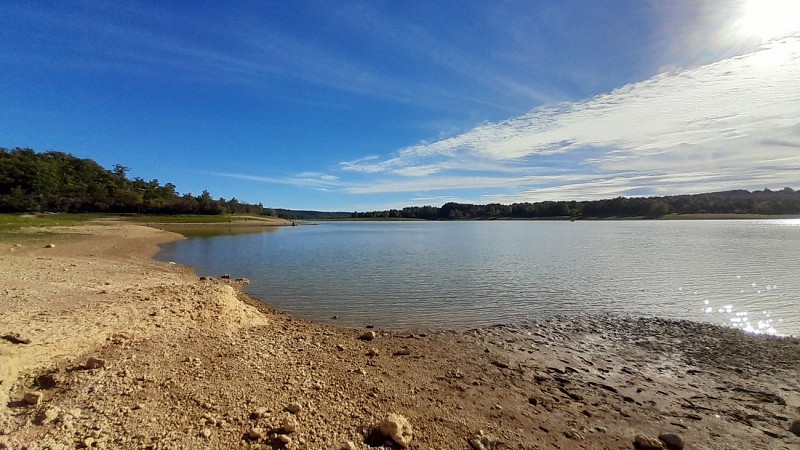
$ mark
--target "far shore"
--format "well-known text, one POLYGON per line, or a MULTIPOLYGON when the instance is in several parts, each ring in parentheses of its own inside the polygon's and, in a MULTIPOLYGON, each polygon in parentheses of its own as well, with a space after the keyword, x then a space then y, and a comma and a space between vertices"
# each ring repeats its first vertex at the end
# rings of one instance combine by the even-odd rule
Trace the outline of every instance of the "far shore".
MULTIPOLYGON (((200 279, 191 268, 152 260, 160 245, 183 237, 167 230, 179 224, 150 223, 146 226, 105 220, 102 227, 91 223, 43 230, 53 246, 12 233, 0 240, 0 397, 0 449, 41 448, 154 448, 367 449, 376 448, 442 449, 701 448, 797 449, 800 445, 800 339, 750 335, 714 325, 651 318, 569 317, 467 331, 423 332, 341 328, 291 317, 243 294, 234 278, 200 279), (398 433, 382 433, 381 421, 393 424, 398 433)), ((190 225, 201 227, 253 227, 249 222, 190 225)))

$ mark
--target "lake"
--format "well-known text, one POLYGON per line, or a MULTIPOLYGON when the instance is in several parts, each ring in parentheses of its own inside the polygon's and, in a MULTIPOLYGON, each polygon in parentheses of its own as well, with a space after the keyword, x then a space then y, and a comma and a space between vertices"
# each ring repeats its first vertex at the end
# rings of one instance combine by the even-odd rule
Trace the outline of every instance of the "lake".
POLYGON ((459 329, 513 323, 556 315, 602 314, 606 313, 686 319, 731 325, 756 332, 800 335, 800 219, 769 220, 630 221, 323 222, 317 225, 287 227, 251 234, 194 237, 165 245, 157 258, 193 266, 199 275, 218 276, 225 273, 251 280, 245 291, 277 308, 299 317, 359 328, 368 324, 386 328, 459 329))

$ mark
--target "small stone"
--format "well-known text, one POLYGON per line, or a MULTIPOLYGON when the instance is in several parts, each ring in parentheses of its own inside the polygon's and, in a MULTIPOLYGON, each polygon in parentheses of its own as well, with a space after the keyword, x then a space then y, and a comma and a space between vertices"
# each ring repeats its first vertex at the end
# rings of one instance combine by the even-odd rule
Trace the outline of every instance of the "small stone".
POLYGON ((658 439, 652 436, 640 434, 635 436, 633 444, 635 448, 639 450, 666 450, 666 448, 662 442, 658 439))
POLYGON ((53 406, 47 408, 39 413, 36 417, 36 423, 40 425, 45 425, 54 421, 58 418, 61 412, 60 408, 53 406))
POLYGON ((357 450, 357 448, 355 444, 351 441, 346 441, 346 442, 342 444, 339 448, 339 450, 357 450))
POLYGON ((211 437, 212 433, 211 429, 208 428, 204 428, 200 431, 200 435, 205 438, 207 439, 211 437))
POLYGON ((221 275, 220 278, 223 279, 231 279, 231 275, 226 273, 226 274, 221 275))
POLYGON ((683 450, 685 445, 683 438, 678 435, 670 433, 663 433, 658 436, 658 439, 662 441, 665 445, 667 449, 672 450, 683 450))
POLYGON ((33 406, 37 406, 41 404, 43 398, 43 394, 39 392, 30 392, 25 394, 23 398, 23 402, 29 405, 33 406))
POLYGON ((597 426, 593 429, 597 432, 600 433, 607 433, 607 428, 602 426, 597 426))
POLYGON ((292 438, 288 436, 284 435, 279 435, 274 438, 276 442, 281 444, 285 447, 286 447, 290 446, 292 442, 292 438))
POLYGON ((379 356, 379 352, 376 348, 372 348, 365 354, 369 357, 375 357, 379 356))
POLYGON ((413 430, 407 419, 402 415, 391 413, 379 423, 377 429, 385 437, 389 438, 402 448, 408 448, 409 445, 413 437, 413 430))
POLYGON ((55 248, 56 245, 52 243, 51 243, 44 245, 44 248, 55 248))
POLYGON ((477 434, 468 440, 468 443, 473 450, 488 450, 492 449, 496 447, 498 442, 496 438, 486 433, 481 429, 477 434))
POLYGON ((264 433, 263 429, 261 428, 254 427, 249 430, 245 435, 246 439, 256 441, 254 440, 259 440, 264 439, 265 434, 264 433))
POLYGON ((297 403, 293 403, 286 406, 285 410, 290 413, 293 414, 297 414, 301 411, 302 407, 298 404, 297 403))
POLYGON ((462 379, 464 376, 463 372, 458 368, 448 370, 445 375, 449 378, 460 379, 462 379))
POLYGON ((800 436, 800 419, 795 419, 792 423, 789 428, 789 431, 796 435, 796 436, 800 436))
POLYGON ((254 411, 250 413, 250 419, 255 420, 267 417, 269 414, 269 409, 265 407, 259 407, 254 410, 254 411))
POLYGON ((280 429, 285 433, 293 433, 297 430, 298 426, 298 422, 292 415, 283 419, 280 429))
POLYGON ((376 336, 375 332, 370 330, 365 332, 360 336, 359 337, 360 340, 366 341, 370 341, 374 340, 376 336))
POLYGON ((393 351, 393 356, 407 356, 411 354, 411 351, 407 348, 403 348, 394 352, 393 351))
POLYGON ((107 362, 103 359, 95 357, 89 357, 85 365, 86 368, 92 370, 97 369, 104 368, 107 362))
POLYGON ((344 351, 345 349, 345 347, 341 344, 336 344, 336 349, 339 351, 344 351))
POLYGON ((507 369, 510 367, 509 364, 506 363, 498 360, 494 360, 490 362, 493 365, 500 368, 507 369))
POLYGON ((580 441, 584 440, 584 436, 579 432, 576 430, 572 429, 565 432, 564 431, 564 436, 568 438, 573 440, 580 441))

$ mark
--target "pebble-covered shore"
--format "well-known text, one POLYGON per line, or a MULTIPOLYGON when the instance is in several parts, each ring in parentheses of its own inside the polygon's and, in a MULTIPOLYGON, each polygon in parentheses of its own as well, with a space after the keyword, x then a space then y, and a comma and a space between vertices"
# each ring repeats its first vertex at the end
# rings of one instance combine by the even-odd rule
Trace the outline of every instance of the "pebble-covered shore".
POLYGON ((182 448, 343 449, 394 448, 427 449, 525 449, 570 448, 709 449, 738 448, 793 449, 800 446, 800 340, 753 335, 705 324, 654 319, 607 317, 557 318, 524 324, 458 332, 401 332, 372 329, 344 329, 292 318, 238 292, 235 276, 202 280, 184 268, 147 259, 155 251, 146 245, 176 238, 158 230, 124 225, 79 230, 90 237, 50 248, 9 247, 0 255, 0 310, 6 311, 0 320, 0 389, 6 397, 0 416, 0 448, 54 449, 79 448, 165 449, 182 448))

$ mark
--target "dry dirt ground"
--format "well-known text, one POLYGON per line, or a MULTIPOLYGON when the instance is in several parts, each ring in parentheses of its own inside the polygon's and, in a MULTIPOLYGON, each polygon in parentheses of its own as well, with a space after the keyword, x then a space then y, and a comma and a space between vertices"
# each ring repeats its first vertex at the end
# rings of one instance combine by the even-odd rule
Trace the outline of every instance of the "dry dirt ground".
POLYGON ((0 449, 120 448, 125 449, 227 448, 348 449, 389 448, 432 449, 591 449, 676 448, 701 449, 797 449, 800 406, 800 341, 745 335, 737 331, 688 322, 612 317, 563 318, 478 330, 436 333, 343 329, 292 318, 240 293, 235 280, 201 279, 186 267, 151 260, 160 243, 181 238, 173 233, 129 224, 71 227, 58 232, 84 235, 47 248, 2 243, 0 260, 0 449))

